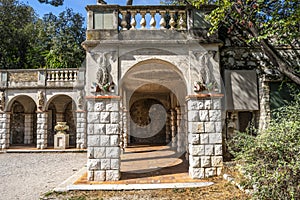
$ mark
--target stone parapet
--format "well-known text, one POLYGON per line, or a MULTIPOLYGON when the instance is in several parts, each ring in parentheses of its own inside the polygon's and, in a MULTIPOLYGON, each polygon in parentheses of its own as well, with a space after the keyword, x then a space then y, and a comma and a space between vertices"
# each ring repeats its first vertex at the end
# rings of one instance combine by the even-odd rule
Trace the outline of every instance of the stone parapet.
POLYGON ((223 163, 222 150, 222 126, 221 119, 222 115, 221 106, 221 99, 223 95, 219 94, 201 94, 197 95, 192 95, 187 97, 188 127, 189 155, 190 166, 189 169, 189 173, 192 178, 205 178, 213 176, 220 175, 221 173, 223 163))
POLYGON ((114 97, 110 98, 106 96, 107 97, 103 97, 87 98, 87 135, 88 157, 88 162, 87 166, 88 170, 88 181, 112 181, 119 180, 120 176, 120 148, 119 144, 120 136, 120 126, 119 122, 120 118, 119 105, 119 97, 114 97))

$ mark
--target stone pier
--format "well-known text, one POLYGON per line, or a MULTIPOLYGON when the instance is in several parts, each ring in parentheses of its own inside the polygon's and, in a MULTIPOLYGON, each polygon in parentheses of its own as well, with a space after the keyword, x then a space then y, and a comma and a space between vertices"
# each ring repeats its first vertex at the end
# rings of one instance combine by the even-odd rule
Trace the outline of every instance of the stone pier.
POLYGON ((221 110, 221 99, 222 95, 218 94, 213 95, 205 94, 198 95, 192 95, 187 97, 188 113, 188 125, 189 147, 189 158, 190 164, 189 169, 189 173, 192 178, 205 178, 213 176, 220 175, 221 173, 223 161, 222 156, 222 126, 221 119, 222 115, 221 110))
POLYGON ((88 136, 87 140, 88 148, 88 162, 87 166, 88 170, 88 180, 93 181, 112 181, 119 180, 120 176, 120 145, 119 147, 120 134, 119 119, 120 121, 119 103, 120 99, 116 96, 97 96, 95 97, 87 98, 87 106, 88 114, 87 112, 88 136))

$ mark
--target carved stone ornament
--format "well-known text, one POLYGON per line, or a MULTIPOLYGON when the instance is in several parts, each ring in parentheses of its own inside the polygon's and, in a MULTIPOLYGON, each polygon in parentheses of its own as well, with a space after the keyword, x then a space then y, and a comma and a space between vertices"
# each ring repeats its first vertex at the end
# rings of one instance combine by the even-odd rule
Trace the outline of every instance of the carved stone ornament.
POLYGON ((38 108, 40 109, 44 106, 45 102, 45 99, 43 91, 38 91, 38 108))
POLYGON ((78 95, 77 100, 78 108, 82 109, 84 105, 83 91, 78 91, 78 95))
POLYGON ((0 91, 0 111, 4 111, 5 107, 5 103, 6 99, 5 96, 5 92, 4 91, 0 91))
POLYGON ((94 59, 97 61, 98 69, 97 67, 96 81, 94 82, 92 82, 91 89, 93 90, 92 92, 103 94, 107 93, 111 93, 115 92, 115 84, 112 79, 112 77, 110 74, 111 67, 111 63, 115 61, 115 52, 108 52, 104 53, 95 54, 98 55, 98 58, 94 59))

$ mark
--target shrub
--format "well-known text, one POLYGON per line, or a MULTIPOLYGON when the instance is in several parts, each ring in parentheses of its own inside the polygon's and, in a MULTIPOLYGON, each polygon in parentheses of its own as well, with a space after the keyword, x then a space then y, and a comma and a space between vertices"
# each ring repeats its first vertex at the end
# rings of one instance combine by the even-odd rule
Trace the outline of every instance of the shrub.
POLYGON ((269 128, 261 133, 256 137, 251 136, 246 133, 238 133, 229 144, 231 153, 235 156, 237 160, 242 161, 242 165, 244 173, 247 178, 247 185, 253 185, 253 199, 300 199, 300 117, 299 113, 300 109, 300 101, 298 100, 292 105, 280 108, 273 113, 274 118, 270 124, 269 128))

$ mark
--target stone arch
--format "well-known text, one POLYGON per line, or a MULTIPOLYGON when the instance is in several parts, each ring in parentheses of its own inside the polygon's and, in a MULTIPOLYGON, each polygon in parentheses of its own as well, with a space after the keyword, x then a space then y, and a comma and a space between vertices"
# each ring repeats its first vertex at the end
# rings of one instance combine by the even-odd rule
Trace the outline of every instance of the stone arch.
POLYGON ((36 121, 37 118, 36 113, 37 107, 35 102, 30 96, 24 95, 18 95, 9 101, 7 108, 11 113, 10 124, 10 134, 9 132, 10 138, 10 145, 35 145, 37 140, 36 135, 36 126, 37 128, 36 121))
POLYGON ((48 114, 48 128, 47 132, 48 138, 48 146, 51 146, 50 147, 54 145, 54 136, 55 132, 54 128, 57 122, 63 121, 67 122, 67 124, 70 128, 68 132, 70 140, 69 143, 71 147, 76 147, 76 113, 75 115, 76 108, 76 104, 73 98, 67 95, 63 94, 57 94, 59 95, 55 95, 48 100, 46 107, 46 111, 48 114))
MULTIPOLYGON (((185 98, 187 95, 187 81, 188 77, 184 76, 182 71, 178 67, 167 61, 159 59, 146 59, 148 60, 143 60, 127 69, 120 82, 120 94, 122 97, 122 104, 126 111, 129 111, 127 115, 127 124, 124 125, 127 132, 125 137, 130 141, 123 142, 130 145, 131 141, 130 142, 131 134, 137 130, 132 130, 132 127, 135 127, 131 119, 130 112, 132 105, 139 100, 146 102, 151 102, 153 99, 160 102, 166 110, 168 116, 170 114, 172 109, 176 113, 185 115, 185 98)), ((165 140, 166 143, 170 142, 170 125, 171 123, 169 117, 163 129, 166 135, 165 140)), ((178 127, 184 127, 184 120, 179 119, 176 123, 178 127)), ((186 139, 186 131, 182 130, 181 137, 186 139)), ((178 134, 176 131, 173 136, 178 134)), ((186 147, 182 147, 184 150, 186 147)))

